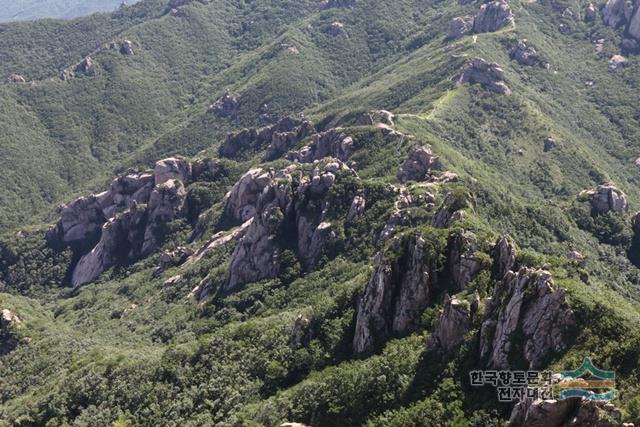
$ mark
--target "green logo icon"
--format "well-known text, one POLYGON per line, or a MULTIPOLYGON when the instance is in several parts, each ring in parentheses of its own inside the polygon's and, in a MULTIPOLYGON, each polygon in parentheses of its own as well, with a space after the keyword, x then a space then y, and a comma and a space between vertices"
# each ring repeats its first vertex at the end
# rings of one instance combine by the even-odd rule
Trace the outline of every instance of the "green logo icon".
POLYGON ((614 399, 615 395, 615 373, 612 371, 605 371, 595 367, 591 359, 586 357, 580 367, 572 371, 565 371, 561 372, 561 380, 558 386, 561 390, 559 395, 560 399, 566 399, 574 397, 580 397, 598 401, 609 401, 614 399))

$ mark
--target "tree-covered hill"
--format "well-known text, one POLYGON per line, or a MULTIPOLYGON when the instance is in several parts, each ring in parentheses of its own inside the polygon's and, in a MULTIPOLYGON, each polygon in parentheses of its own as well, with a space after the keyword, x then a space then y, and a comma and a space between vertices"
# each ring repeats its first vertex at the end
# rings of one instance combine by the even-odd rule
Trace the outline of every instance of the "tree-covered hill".
POLYGON ((110 12, 115 10, 124 4, 134 4, 137 0, 124 1, 120 0, 2 0, 0 3, 0 22, 31 20, 45 18, 51 18, 68 19, 92 14, 98 12, 110 12))
POLYGON ((616 2, 560 1, 447 2, 418 0, 241 1, 225 0, 171 2, 145 0, 116 12, 71 20, 0 25, 0 161, 5 179, 0 191, 0 310, 0 420, 7 425, 274 425, 293 421, 313 426, 400 425, 519 425, 614 425, 640 421, 640 335, 639 207, 640 202, 638 68, 631 14, 612 28, 616 2), (574 370, 586 356, 617 375, 615 408, 572 399, 558 403, 500 403, 493 387, 471 387, 470 370, 574 370), (543 413, 555 422, 533 423, 543 413))

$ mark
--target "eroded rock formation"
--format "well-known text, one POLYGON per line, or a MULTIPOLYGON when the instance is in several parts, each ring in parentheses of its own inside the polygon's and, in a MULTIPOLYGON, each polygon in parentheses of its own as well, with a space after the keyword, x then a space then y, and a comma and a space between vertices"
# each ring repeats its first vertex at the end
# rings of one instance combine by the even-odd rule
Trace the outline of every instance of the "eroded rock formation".
POLYGON ((218 99, 211 105, 208 108, 208 112, 216 115, 221 118, 226 118, 235 116, 237 114, 240 104, 239 97, 229 92, 227 92, 218 99))
POLYGON ((375 261, 375 269, 367 285, 358 306, 353 348, 355 353, 366 353, 370 352, 386 341, 390 336, 411 331, 417 328, 421 314, 427 306, 438 283, 436 270, 433 266, 433 260, 427 260, 424 239, 418 235, 410 238, 396 240, 393 244, 393 252, 400 255, 389 259, 382 251, 377 255, 375 261))
POLYGON ((578 398, 568 398, 570 399, 558 400, 526 399, 519 402, 513 408, 508 425, 510 427, 559 427, 563 426, 572 427, 588 426, 593 427, 611 427, 621 425, 622 414, 619 409, 610 403, 578 398))
POLYGON ((354 143, 353 139, 349 136, 340 128, 334 128, 322 133, 313 135, 311 144, 304 147, 297 151, 289 152, 286 157, 290 160, 302 163, 310 163, 328 157, 333 157, 345 162, 352 153, 354 143))
POLYGON ((514 24, 514 16, 510 7, 506 0, 496 0, 483 4, 474 21, 473 31, 477 33, 494 32, 507 26, 514 24))
POLYGON ((612 184, 599 185, 595 190, 592 190, 586 193, 589 197, 592 209, 597 213, 603 214, 609 212, 620 212, 628 209, 628 205, 627 198, 624 192, 623 192, 612 184))
POLYGON ((488 305, 486 319, 482 322, 480 341, 480 357, 484 365, 490 369, 541 369, 552 355, 556 355, 567 349, 575 326, 574 314, 566 302, 564 290, 555 287, 549 273, 542 270, 535 270, 523 267, 518 272, 508 271, 501 281, 497 282, 494 293, 488 305))
POLYGON ((458 81, 458 84, 463 84, 467 83, 474 84, 480 84, 484 87, 496 93, 508 95, 511 91, 504 82, 504 72, 498 64, 494 63, 489 63, 481 58, 474 58, 466 64, 458 81))
POLYGON ((398 178, 401 182, 414 181, 421 181, 430 180, 433 176, 433 171, 440 168, 440 163, 438 157, 433 155, 433 154, 429 146, 418 146, 410 151, 406 159, 403 163, 398 173, 398 178))
POLYGON ((427 342, 427 349, 448 353, 458 348, 463 341, 465 334, 470 330, 472 317, 469 303, 446 295, 445 298, 443 310, 436 324, 434 329, 427 342))

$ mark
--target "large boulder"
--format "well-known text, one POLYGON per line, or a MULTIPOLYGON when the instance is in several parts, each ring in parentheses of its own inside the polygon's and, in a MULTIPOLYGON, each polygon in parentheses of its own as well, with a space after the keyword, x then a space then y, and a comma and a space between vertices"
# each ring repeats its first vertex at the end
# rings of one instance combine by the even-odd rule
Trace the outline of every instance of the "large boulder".
POLYGON ((470 330, 472 317, 469 303, 450 297, 446 295, 443 309, 432 333, 429 337, 427 343, 427 349, 448 353, 458 348, 463 341, 465 334, 470 330))
POLYGON ((427 306, 438 282, 434 260, 427 259, 426 243, 421 236, 411 236, 413 237, 395 240, 391 249, 400 256, 389 257, 383 252, 378 253, 375 260, 375 269, 369 280, 357 309, 356 326, 353 343, 353 351, 359 354, 371 352, 393 335, 413 331, 418 327, 421 314, 427 306))
POLYGON ((272 125, 257 129, 256 128, 244 129, 236 133, 230 133, 219 149, 220 156, 230 158, 235 158, 244 153, 259 151, 266 148, 265 160, 273 160, 281 156, 288 150, 307 137, 315 133, 313 123, 304 119, 295 119, 285 116, 272 125))
POLYGON ((100 236, 100 230, 106 219, 104 215, 100 196, 91 195, 87 197, 80 197, 67 205, 63 205, 59 210, 60 218, 56 225, 47 232, 47 239, 50 244, 55 247, 71 246, 73 247, 90 246, 96 243, 100 236))
POLYGON ((503 94, 507 95, 512 92, 504 82, 504 71, 497 63, 489 63, 481 58, 474 58, 466 64, 458 80, 458 84, 463 84, 467 83, 474 84, 480 84, 487 89, 499 94, 503 94))
POLYGON ((141 251, 141 256, 147 256, 157 249, 162 238, 163 229, 164 225, 180 216, 183 212, 185 207, 186 193, 186 189, 181 181, 174 179, 163 183, 156 186, 150 196, 148 206, 148 218, 141 251))
POLYGON ((530 66, 538 64, 540 62, 540 58, 536 50, 530 45, 526 39, 519 39, 513 46, 510 50, 509 53, 510 58, 516 61, 520 64, 530 66))
POLYGON ((472 16, 463 16, 461 17, 457 17, 452 20, 449 26, 448 32, 446 38, 448 40, 455 40, 460 38, 473 32, 474 22, 475 18, 472 16))
POLYGON ((608 0, 602 11, 603 21, 605 24, 614 28, 627 23, 632 16, 634 7, 633 2, 626 0, 608 0))
POLYGON ((238 180, 227 194, 225 198, 225 206, 224 211, 226 216, 236 223, 242 223, 255 216, 257 203, 264 189, 272 183, 273 173, 259 168, 255 168, 248 171, 238 180))
POLYGON ((520 401, 514 407, 507 427, 579 427, 583 426, 596 427, 602 427, 627 426, 621 422, 622 414, 612 403, 581 398, 570 398, 562 400, 552 400, 532 399, 528 398, 520 401))
POLYGON ((310 163, 328 157, 336 158, 342 161, 346 161, 352 153, 354 143, 353 139, 349 136, 340 128, 335 128, 319 134, 313 135, 311 144, 306 146, 299 150, 290 152, 286 156, 289 160, 302 163, 310 163))
POLYGON ((487 307, 487 317, 482 323, 480 341, 480 358, 486 368, 503 370, 514 369, 541 369, 552 355, 556 355, 567 349, 576 325, 574 313, 567 304, 564 290, 555 288, 550 274, 546 271, 522 268, 517 272, 509 271, 501 281, 497 282, 494 293, 487 307))
POLYGON ((507 236, 501 236, 497 241, 492 250, 493 265, 492 268, 492 277, 496 280, 502 280, 509 271, 514 271, 516 267, 517 250, 515 244, 511 238, 507 236))
POLYGON ((168 181, 176 179, 183 183, 187 183, 191 176, 192 172, 192 166, 190 162, 183 158, 179 157, 172 157, 158 161, 155 165, 154 172, 155 184, 158 185, 163 184, 168 181))
POLYGON ((12 74, 7 78, 8 83, 21 84, 26 83, 26 79, 21 75, 17 74, 12 74))
POLYGON ((450 235, 448 245, 447 267, 450 275, 451 284, 450 291, 454 293, 463 291, 468 283, 472 281, 478 272, 479 273, 482 267, 481 259, 477 256, 477 247, 476 238, 474 234, 470 232, 459 231, 450 235))
POLYGON ((432 170, 440 168, 440 163, 438 157, 433 155, 433 154, 429 146, 418 146, 411 150, 402 165, 398 173, 398 178, 401 182, 414 181, 425 181, 432 177, 432 170))
POLYGON ((628 205, 627 198, 624 192, 623 192, 612 184, 599 185, 595 190, 587 192, 590 198, 591 207, 596 213, 603 214, 609 212, 620 212, 628 209, 628 205))
POLYGON ((233 117, 237 114, 240 104, 239 97, 227 91, 226 93, 216 100, 213 104, 208 107, 208 112, 213 114, 221 118, 233 117))
POLYGON ((473 31, 477 33, 494 32, 507 26, 514 24, 514 17, 511 8, 506 0, 496 0, 483 4, 474 21, 473 31))

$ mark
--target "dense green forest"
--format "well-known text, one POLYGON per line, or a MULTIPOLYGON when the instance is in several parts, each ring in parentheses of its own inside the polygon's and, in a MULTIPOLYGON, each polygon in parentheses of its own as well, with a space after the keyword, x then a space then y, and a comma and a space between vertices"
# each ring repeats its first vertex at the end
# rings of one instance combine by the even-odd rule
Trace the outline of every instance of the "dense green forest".
POLYGON ((632 35, 634 21, 615 24, 611 4, 575 0, 487 2, 340 0, 229 0, 185 1, 144 0, 111 13, 71 19, 0 24, 0 163, 4 176, 0 201, 0 425, 15 426, 279 426, 287 422, 316 426, 425 426, 570 425, 605 426, 640 422, 640 258, 639 251, 640 157, 639 63, 632 35), (498 401, 495 388, 471 386, 468 375, 475 370, 574 370, 589 356, 600 369, 616 372, 616 396, 610 407, 572 399, 545 407, 498 401), (537 410, 549 417, 536 425, 537 410))

